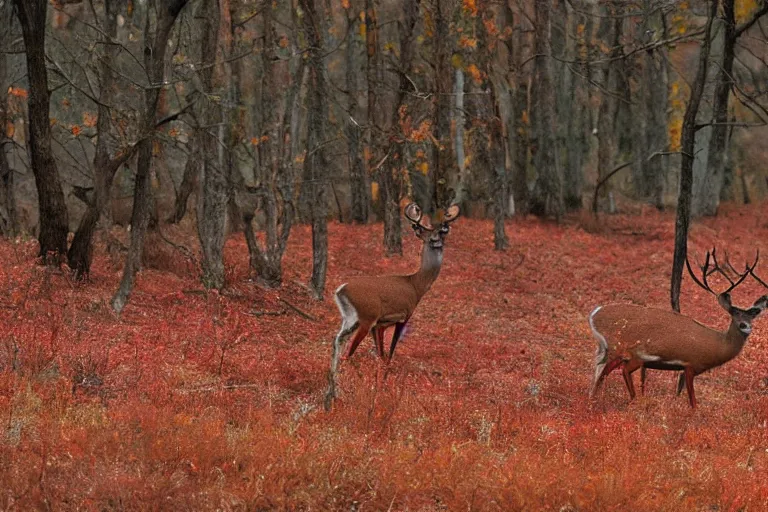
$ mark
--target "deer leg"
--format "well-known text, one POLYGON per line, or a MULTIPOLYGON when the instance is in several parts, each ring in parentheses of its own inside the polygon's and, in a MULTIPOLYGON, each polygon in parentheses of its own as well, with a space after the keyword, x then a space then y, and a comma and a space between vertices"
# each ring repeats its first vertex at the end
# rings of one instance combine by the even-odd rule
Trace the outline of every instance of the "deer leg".
POLYGON ((694 370, 690 367, 686 367, 684 371, 685 382, 689 398, 689 402, 692 408, 696 408, 696 402, 694 390, 693 381, 695 374, 694 370))
POLYGON ((645 366, 641 366, 641 394, 643 397, 645 393, 646 381, 646 374, 647 370, 645 366))
POLYGON ((331 404, 336 395, 336 374, 338 370, 339 358, 341 352, 341 348, 344 342, 355 329, 357 326, 357 322, 353 323, 349 323, 345 319, 340 330, 333 342, 332 347, 331 363, 328 375, 328 389, 326 393, 324 406, 326 410, 330 410, 331 404))
POLYGON ((622 364, 622 374, 627 388, 630 395, 630 399, 634 399, 636 395, 633 382, 632 375, 636 370, 642 367, 642 361, 636 359, 632 359, 622 364))
POLYGON ((372 327, 373 323, 360 323, 352 339, 350 340, 346 354, 342 358, 342 360, 345 360, 352 356, 355 351, 360 343, 367 335, 372 327))
POLYGON ((614 370, 623 364, 623 360, 619 358, 612 360, 605 365, 597 378, 594 383, 590 392, 590 396, 594 396, 597 391, 601 385, 606 376, 614 370))
POLYGON ((378 354, 381 359, 384 359, 384 335, 386 328, 384 327, 373 327, 373 335, 378 354))
POLYGON ((390 348, 389 355, 389 359, 390 361, 393 357, 397 343, 399 342, 402 337, 404 329, 406 325, 406 322, 397 322, 395 326, 390 348))
POLYGON ((677 387, 676 394, 679 396, 682 392, 685 386, 686 380, 685 373, 683 372, 679 372, 678 377, 677 387))

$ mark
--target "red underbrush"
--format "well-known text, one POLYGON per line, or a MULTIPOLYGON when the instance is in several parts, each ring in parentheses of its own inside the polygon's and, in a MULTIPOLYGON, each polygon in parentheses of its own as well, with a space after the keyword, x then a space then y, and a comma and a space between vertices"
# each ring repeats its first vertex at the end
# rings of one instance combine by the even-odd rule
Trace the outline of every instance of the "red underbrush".
MULTIPOLYGON (((284 262, 284 283, 280 289, 263 289, 250 273, 243 235, 233 235, 226 244, 227 290, 205 293, 196 277, 195 255, 176 248, 152 251, 128 306, 118 318, 108 304, 120 277, 110 251, 100 244, 88 282, 73 283, 65 272, 36 265, 34 242, 0 241, 0 426, 0 508, 23 510, 208 510, 760 510, 768 500, 768 319, 758 320, 746 347, 738 359, 697 378, 698 410, 674 394, 674 374, 650 370, 647 394, 630 403, 620 377, 611 374, 598 398, 587 399, 595 347, 586 318, 595 305, 623 301, 667 308, 674 226, 673 214, 644 210, 635 216, 572 217, 557 225, 530 218, 508 222, 511 247, 505 252, 492 251, 492 223, 473 219, 457 220, 448 240, 442 274, 417 310, 393 361, 387 365, 375 358, 370 338, 340 370, 340 398, 328 414, 322 408, 332 341, 340 322, 330 293, 349 276, 409 272, 418 266, 419 241, 406 232, 404 257, 383 258, 380 226, 330 225, 328 291, 324 302, 313 301, 305 285, 311 269, 310 231, 305 225, 294 228, 284 262)), ((715 245, 728 250, 732 263, 750 259, 758 248, 768 255, 768 206, 725 207, 718 218, 694 223, 689 245, 694 258, 715 245)), ((707 325, 724 328, 729 320, 712 297, 685 279, 682 310, 707 325)), ((737 289, 734 303, 747 306, 766 291, 754 281, 737 289)))

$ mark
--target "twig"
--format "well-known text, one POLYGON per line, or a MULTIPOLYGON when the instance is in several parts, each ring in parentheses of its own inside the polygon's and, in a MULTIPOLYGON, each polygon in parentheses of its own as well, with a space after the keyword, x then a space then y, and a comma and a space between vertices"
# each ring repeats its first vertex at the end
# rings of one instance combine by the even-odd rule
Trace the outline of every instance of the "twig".
POLYGON ((281 316, 286 314, 288 312, 284 309, 277 311, 246 311, 245 314, 252 316, 258 317, 265 316, 281 316))
POLYGON ((314 322, 319 321, 315 317, 303 311, 283 298, 279 298, 279 301, 283 303, 289 307, 298 314, 304 318, 314 322))

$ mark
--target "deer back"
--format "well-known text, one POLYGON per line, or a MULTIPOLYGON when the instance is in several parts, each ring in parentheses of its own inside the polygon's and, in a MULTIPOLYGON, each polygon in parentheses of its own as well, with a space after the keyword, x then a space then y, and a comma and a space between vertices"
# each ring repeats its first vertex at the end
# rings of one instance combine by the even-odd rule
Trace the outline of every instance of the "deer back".
POLYGON ((746 337, 734 331, 733 324, 726 333, 706 326, 691 318, 672 311, 633 305, 607 305, 596 310, 591 317, 591 324, 596 333, 605 338, 609 352, 620 354, 630 358, 634 357, 647 362, 656 362, 675 365, 691 366, 699 372, 723 364, 737 355, 743 347, 746 337))

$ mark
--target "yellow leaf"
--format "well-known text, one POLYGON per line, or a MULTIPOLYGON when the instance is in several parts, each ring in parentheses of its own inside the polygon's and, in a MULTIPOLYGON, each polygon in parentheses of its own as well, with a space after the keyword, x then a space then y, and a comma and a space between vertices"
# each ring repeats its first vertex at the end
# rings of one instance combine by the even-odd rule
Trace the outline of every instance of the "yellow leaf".
POLYGON ((422 174, 426 176, 427 175, 429 171, 429 167, 428 163, 425 161, 420 163, 417 167, 417 168, 422 174))
POLYGON ((373 201, 378 201, 379 195, 379 185, 377 182, 373 181, 371 183, 371 197, 373 201))

